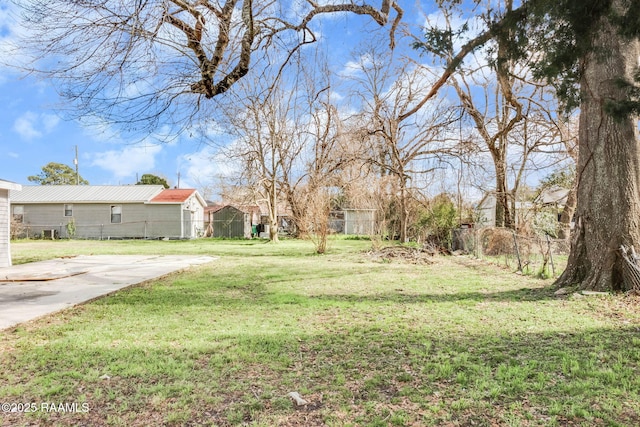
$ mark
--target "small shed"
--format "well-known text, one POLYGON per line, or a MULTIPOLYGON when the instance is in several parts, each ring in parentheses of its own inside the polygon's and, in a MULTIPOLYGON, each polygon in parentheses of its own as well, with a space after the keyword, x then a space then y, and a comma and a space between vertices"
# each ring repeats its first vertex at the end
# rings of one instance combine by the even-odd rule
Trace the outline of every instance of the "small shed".
POLYGON ((376 234, 376 209, 348 209, 344 208, 330 212, 329 227, 338 234, 355 235, 372 235, 376 234))
POLYGON ((225 238, 252 238, 252 213, 230 205, 225 206, 215 206, 207 208, 208 221, 209 225, 209 230, 207 234, 212 237, 225 238))
POLYGON ((10 244, 11 232, 11 219, 9 193, 10 190, 15 191, 20 191, 23 187, 19 184, 3 180, 0 180, 0 268, 11 266, 12 263, 11 258, 10 244))

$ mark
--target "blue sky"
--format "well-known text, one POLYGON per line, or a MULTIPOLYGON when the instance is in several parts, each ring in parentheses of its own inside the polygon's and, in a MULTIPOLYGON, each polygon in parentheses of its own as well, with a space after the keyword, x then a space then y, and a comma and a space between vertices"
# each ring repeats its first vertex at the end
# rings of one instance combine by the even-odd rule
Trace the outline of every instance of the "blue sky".
MULTIPOLYGON (((50 162, 62 163, 72 166, 77 146, 80 174, 92 184, 134 184, 137 177, 147 172, 163 176, 173 185, 177 185, 179 171, 183 178, 180 183, 181 187, 197 185, 193 178, 193 167, 202 169, 202 149, 195 141, 184 138, 179 142, 161 145, 149 143, 135 144, 133 140, 124 139, 114 128, 107 126, 100 128, 84 126, 80 121, 66 118, 63 109, 70 106, 64 104, 50 81, 22 75, 8 67, 0 67, 0 178, 23 184, 31 184, 26 177, 39 174, 43 166, 50 162)), ((0 0, 0 44, 12 39, 14 24, 7 5, 0 0)))
POLYGON ((135 184, 136 174, 151 173, 165 175, 170 181, 177 182, 177 173, 184 165, 186 156, 197 150, 195 146, 156 146, 132 145, 115 135, 82 126, 78 121, 65 119, 56 106, 60 101, 50 82, 38 81, 31 77, 24 78, 5 73, 0 84, 0 104, 3 111, 0 117, 0 150, 1 178, 23 184, 30 184, 26 176, 38 174, 43 166, 49 162, 63 163, 72 166, 77 145, 80 174, 92 184, 135 184))
MULTIPOLYGON (((27 185, 31 183, 26 179, 30 175, 37 175, 49 161, 73 166, 75 150, 77 146, 80 175, 92 184, 133 184, 143 173, 151 173, 165 177, 171 185, 178 185, 178 172, 181 176, 180 187, 197 187, 209 180, 217 167, 211 160, 212 149, 199 143, 187 135, 180 136, 179 140, 164 144, 149 142, 141 144, 122 136, 116 129, 108 125, 97 127, 84 126, 79 120, 69 120, 61 109, 70 105, 60 105, 62 100, 57 94, 52 82, 29 76, 21 76, 10 68, 0 67, 0 165, 0 178, 27 185)), ((360 36, 360 23, 364 22, 363 18, 351 18, 343 14, 328 18, 322 18, 318 23, 321 34, 332 43, 331 53, 334 58, 341 52, 343 65, 349 61, 348 54, 360 36)), ((0 0, 0 54, 4 53, 1 44, 11 40, 16 27, 8 3, 0 0)), ((376 25, 370 23, 366 26, 370 29, 376 25)))

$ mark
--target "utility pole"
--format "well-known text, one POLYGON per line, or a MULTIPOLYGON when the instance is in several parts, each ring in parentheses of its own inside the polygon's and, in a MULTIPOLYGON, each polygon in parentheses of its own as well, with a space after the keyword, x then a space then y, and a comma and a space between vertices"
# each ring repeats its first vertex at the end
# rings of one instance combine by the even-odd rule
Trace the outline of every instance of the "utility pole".
POLYGON ((78 157, 78 147, 79 146, 75 145, 75 156, 74 160, 76 176, 76 185, 78 185, 80 184, 79 180, 78 157))

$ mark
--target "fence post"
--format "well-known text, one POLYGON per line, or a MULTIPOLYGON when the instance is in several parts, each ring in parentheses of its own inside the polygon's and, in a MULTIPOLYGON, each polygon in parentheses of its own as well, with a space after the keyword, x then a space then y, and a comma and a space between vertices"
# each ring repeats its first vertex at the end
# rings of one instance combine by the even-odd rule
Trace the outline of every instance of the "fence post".
POLYGON ((518 271, 522 272, 522 265, 519 250, 518 246, 517 237, 515 231, 513 231, 514 244, 515 252, 517 257, 518 263, 518 271))
POLYGON ((551 245, 551 244, 548 233, 547 235, 546 233, 547 246, 548 248, 549 258, 552 270, 552 274, 554 278, 556 277, 555 268, 552 254, 551 245))

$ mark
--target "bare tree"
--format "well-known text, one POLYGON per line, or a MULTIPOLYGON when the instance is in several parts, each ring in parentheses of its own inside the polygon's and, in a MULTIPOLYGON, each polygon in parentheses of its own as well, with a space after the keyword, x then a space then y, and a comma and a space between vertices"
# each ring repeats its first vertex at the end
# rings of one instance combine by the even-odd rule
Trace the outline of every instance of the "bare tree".
MULTIPOLYGON (((574 168, 575 168, 578 162, 579 155, 578 138, 578 127, 576 121, 571 118, 564 120, 555 121, 558 131, 562 137, 568 155, 574 168)), ((559 220, 560 225, 558 233, 558 237, 567 240, 570 236, 571 223, 575 213, 577 202, 577 197, 578 181, 574 176, 574 181, 567 196, 567 198, 559 220)))
POLYGON ((423 69, 404 61, 398 66, 387 61, 388 53, 372 48, 360 55, 357 72, 354 76, 358 84, 356 92, 363 107, 361 121, 361 135, 369 149, 361 159, 375 166, 382 173, 394 177, 398 203, 400 230, 400 240, 404 242, 409 240, 408 231, 411 194, 418 184, 411 181, 421 181, 421 175, 433 172, 433 166, 425 167, 427 160, 435 160, 453 153, 454 138, 450 132, 452 124, 460 118, 456 108, 448 105, 444 99, 434 99, 426 108, 412 116, 403 117, 404 113, 419 99, 424 95, 424 88, 428 87, 432 76, 423 69))
POLYGON ((302 46, 317 41, 311 22, 318 16, 343 12, 368 16, 381 26, 392 20, 390 42, 394 45, 394 34, 402 15, 402 8, 393 0, 382 0, 379 8, 365 2, 339 1, 320 4, 309 0, 293 8, 280 2, 253 0, 116 0, 112 1, 12 0, 22 13, 25 35, 19 43, 19 50, 32 54, 33 62, 24 66, 28 71, 37 72, 56 81, 62 95, 73 102, 78 115, 105 119, 135 131, 169 123, 182 127, 200 109, 202 101, 226 92, 253 69, 259 74, 267 67, 281 69, 302 46), (277 60, 265 60, 265 52, 278 52, 277 60))
POLYGON ((279 219, 279 210, 284 194, 284 188, 288 186, 298 159, 304 147, 300 129, 292 118, 299 102, 296 91, 276 86, 265 92, 258 81, 251 82, 247 81, 240 84, 246 85, 243 98, 236 98, 236 108, 226 110, 230 132, 238 138, 223 150, 230 158, 240 162, 243 185, 256 193, 253 200, 267 207, 269 223, 269 235, 271 241, 278 241, 279 219))
POLYGON ((297 236, 310 238, 315 242, 317 253, 325 253, 327 246, 327 238, 329 231, 329 218, 332 202, 332 197, 338 184, 341 171, 351 163, 354 157, 350 155, 348 134, 345 130, 340 112, 333 99, 336 94, 331 73, 327 65, 327 59, 318 54, 313 58, 305 58, 298 61, 297 78, 295 89, 300 101, 290 112, 290 121, 295 124, 291 127, 298 130, 296 137, 301 145, 298 157, 282 156, 289 161, 283 168, 281 186, 292 212, 297 236))

